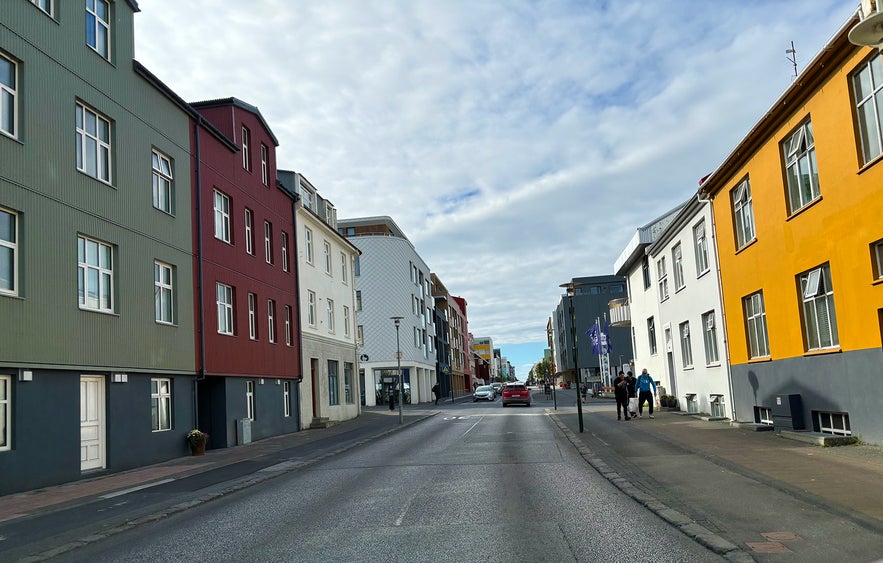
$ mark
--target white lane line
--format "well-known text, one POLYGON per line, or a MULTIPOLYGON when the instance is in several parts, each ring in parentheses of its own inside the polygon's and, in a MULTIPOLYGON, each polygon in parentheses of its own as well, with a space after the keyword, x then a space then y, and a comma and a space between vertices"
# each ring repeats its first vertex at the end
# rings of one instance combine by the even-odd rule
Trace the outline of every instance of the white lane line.
POLYGON ((395 527, 400 527, 406 514, 419 491, 415 490, 415 492, 411 494, 394 523, 395 527))
POLYGON ((472 430, 481 422, 481 418, 479 418, 479 420, 468 429, 461 437, 461 438, 465 438, 468 433, 472 430))
POLYGON ((101 499, 108 499, 123 495, 140 490, 164 484, 171 482, 176 480, 173 478, 163 480, 130 488, 105 495, 98 497, 101 499))

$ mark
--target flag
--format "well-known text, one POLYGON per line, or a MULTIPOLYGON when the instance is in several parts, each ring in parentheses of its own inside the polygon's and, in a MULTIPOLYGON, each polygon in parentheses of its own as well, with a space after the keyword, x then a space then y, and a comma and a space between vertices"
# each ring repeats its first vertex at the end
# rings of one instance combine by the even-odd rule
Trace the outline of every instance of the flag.
POLYGON ((610 332, 611 324, 608 322, 605 329, 604 334, 606 341, 606 353, 611 354, 613 353, 612 339, 610 337, 610 332))
POLYGON ((596 322, 588 332, 586 333, 589 337, 592 343, 592 348, 593 354, 601 354, 601 349, 600 332, 598 323, 596 322))

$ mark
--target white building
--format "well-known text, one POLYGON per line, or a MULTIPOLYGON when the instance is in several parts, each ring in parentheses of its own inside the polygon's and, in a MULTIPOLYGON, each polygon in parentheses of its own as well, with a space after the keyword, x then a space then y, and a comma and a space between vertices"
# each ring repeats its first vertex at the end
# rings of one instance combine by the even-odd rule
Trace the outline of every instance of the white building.
POLYGON ((301 328, 302 374, 300 409, 302 428, 316 428, 357 417, 364 402, 363 384, 357 376, 359 372, 358 349, 356 339, 356 311, 354 266, 360 251, 336 230, 336 211, 331 203, 320 196, 315 188, 300 173, 278 170, 279 179, 287 189, 298 196, 296 219, 296 240, 293 246, 297 251, 301 328))
POLYGON ((662 331, 664 347, 659 354, 664 356, 664 365, 669 386, 667 392, 677 398, 681 409, 690 412, 705 413, 718 417, 729 417, 732 400, 724 334, 720 288, 713 232, 713 218, 710 204, 693 197, 681 210, 647 250, 652 272, 657 274, 656 283, 659 317, 658 326, 662 331))
POLYGON ((357 332, 361 347, 360 362, 363 371, 366 406, 387 403, 389 390, 398 370, 396 355, 400 349, 405 402, 418 403, 434 400, 430 390, 436 381, 435 325, 433 315, 435 304, 431 289, 430 270, 411 243, 392 219, 386 216, 338 220, 338 230, 361 252, 355 273, 357 282, 356 307, 359 320, 357 332), (393 317, 402 317, 397 332, 393 317))

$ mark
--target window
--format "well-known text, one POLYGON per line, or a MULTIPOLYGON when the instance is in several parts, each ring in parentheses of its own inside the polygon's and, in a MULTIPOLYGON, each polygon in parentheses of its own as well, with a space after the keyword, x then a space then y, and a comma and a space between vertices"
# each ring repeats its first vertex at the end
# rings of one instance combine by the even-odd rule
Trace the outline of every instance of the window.
POLYGON ((308 290, 308 324, 311 326, 316 326, 316 296, 315 292, 308 290))
POLYGON ((749 358, 755 358, 766 357, 770 355, 764 300, 762 291, 743 298, 743 304, 745 312, 749 350, 749 358))
MULTIPOLYGON (((876 280, 883 280, 883 239, 872 244, 871 247, 874 275, 876 280)), ((3 235, 2 210, 0 210, 0 246, 3 242, 3 235)), ((0 280, 2 280, 2 263, 0 263, 0 280)), ((0 285, 0 291, 2 291, 2 285, 0 285)))
POLYGON ((684 322, 679 325, 679 329, 681 340, 681 353, 682 351, 683 364, 685 368, 693 366, 692 350, 690 336, 689 322, 684 322))
POLYGON ((715 318, 714 311, 710 311, 702 315, 706 361, 706 365, 715 364, 719 362, 719 356, 717 344, 715 318))
POLYGON ((804 335, 806 340, 807 350, 812 350, 837 347, 839 344, 830 269, 827 264, 799 276, 799 285, 801 293, 803 306, 804 335))
POLYGON ((340 405, 338 383, 338 361, 334 360, 328 360, 328 376, 329 398, 329 405, 340 405))
POLYGON ((163 378, 151 378, 151 404, 152 432, 171 430, 172 426, 171 416, 172 412, 171 405, 171 380, 163 378))
POLYGON ((359 256, 356 256, 354 262, 354 276, 358 277, 359 275, 360 277, 360 260, 359 256))
POLYGON ((255 406, 255 383, 251 379, 246 382, 246 392, 247 414, 246 418, 251 420, 255 420, 256 409, 255 406))
POLYGON ((250 340, 256 340, 258 332, 257 332, 256 309, 256 294, 252 293, 248 293, 248 313, 249 335, 250 340))
POLYGON ((646 255, 642 257, 642 272, 643 276, 644 288, 646 291, 651 285, 650 270, 649 259, 646 255))
POLYGON ((755 406, 755 422, 765 425, 769 426, 773 426, 774 422, 771 408, 762 406, 755 406))
POLYGON ((848 436, 852 435, 848 413, 842 413, 822 412, 814 411, 815 422, 818 427, 818 431, 825 434, 848 436))
POLYGON ((359 325, 355 328, 357 328, 356 333, 356 340, 359 345, 363 345, 364 343, 364 338, 363 333, 364 335, 363 326, 359 325))
POLYGON ((343 308, 343 312, 344 332, 345 337, 350 337, 350 308, 344 304, 343 308))
POLYGON ((169 214, 173 214, 172 200, 173 202, 172 181, 173 180, 171 163, 169 157, 154 149, 151 156, 152 160, 152 184, 153 206, 157 209, 169 214))
POLYGON ((101 114, 77 102, 76 107, 77 169, 90 176, 110 184, 111 172, 111 156, 110 121, 101 114))
POLYGON ((867 164, 883 152, 881 145, 881 118, 878 108, 883 107, 883 65, 879 54, 875 53, 871 59, 861 65, 856 73, 852 75, 852 82, 862 148, 863 164, 867 164))
POLYGON ((354 404, 353 381, 353 364, 349 362, 344 362, 344 395, 346 404, 354 404))
POLYGON ((272 254, 272 224, 268 221, 264 221, 265 247, 265 259, 266 263, 271 264, 273 263, 272 254))
POLYGON ((285 305, 284 309, 285 317, 284 321, 285 323, 285 330, 286 346, 292 346, 293 339, 292 338, 291 310, 291 308, 289 305, 285 305))
POLYGON ((106 312, 113 312, 113 251, 111 246, 83 236, 78 236, 78 295, 80 308, 106 312))
POLYGON ((348 268, 347 257, 345 253, 341 252, 340 254, 341 272, 342 284, 347 285, 348 283, 348 268))
POLYGON ((326 299, 327 307, 327 328, 329 333, 334 333, 334 301, 330 299, 326 299))
POLYGON ((289 270, 288 247, 288 237, 287 233, 283 231, 281 234, 281 241, 282 263, 283 271, 288 272, 289 270))
POLYGON ((174 323, 173 286, 173 266, 157 261, 156 260, 154 265, 155 281, 155 321, 159 323, 168 324, 174 323))
POLYGON ((325 272, 330 275, 333 275, 332 269, 331 248, 329 241, 324 241, 323 244, 324 249, 325 267, 325 272))
POLYGON ((241 132, 241 138, 242 162, 244 170, 251 171, 251 162, 249 149, 250 137, 250 133, 249 129, 243 126, 241 132))
POLYGON ((51 16, 53 12, 52 7, 52 0, 30 0, 32 4, 38 7, 47 14, 51 16))
POLYGON ((228 196, 216 190, 214 192, 214 218, 215 224, 214 237, 229 244, 231 241, 230 235, 231 231, 230 222, 230 200, 228 196))
POLYGON ((17 136, 18 111, 17 102, 18 97, 17 95, 18 69, 17 64, 10 59, 0 54, 0 132, 13 137, 17 136))
POLYGON ((284 417, 290 417, 291 413, 291 403, 290 399, 291 395, 290 381, 283 381, 283 403, 284 417))
POLYGON ((668 299, 669 295, 668 283, 665 259, 663 255, 657 262, 657 272, 659 296, 659 300, 662 301, 668 299))
POLYGON ((654 319, 655 318, 651 317, 647 319, 648 338, 650 351, 650 355, 657 355, 657 342, 655 330, 655 324, 654 319))
POLYGON ((267 146, 262 143, 260 148, 261 152, 261 171, 262 183, 267 186, 269 186, 269 179, 268 156, 268 150, 267 146))
POLYGON ((731 192, 733 205, 737 248, 738 249, 743 247, 755 239, 755 232, 752 202, 750 186, 748 179, 742 182, 731 192))
POLYGON ((228 335, 234 335, 233 322, 233 291, 232 287, 217 282, 216 287, 216 297, 218 324, 218 333, 228 335))
POLYGON ((820 196, 818 170, 811 121, 806 121, 789 137, 783 143, 782 148, 784 156, 788 189, 788 199, 791 213, 795 212, 808 204, 820 196))
POLYGON ((305 228, 305 242, 306 262, 312 265, 313 261, 313 242, 312 232, 309 228, 305 228))
POLYGON ((268 338, 270 343, 276 343, 276 338, 275 315, 276 305, 274 300, 270 299, 268 302, 268 306, 267 310, 268 314, 268 338))
POLYGON ((11 413, 12 409, 11 400, 11 377, 7 376, 0 376, 0 451, 11 449, 11 413))
POLYGON ((18 289, 18 215, 12 211, 0 208, 0 294, 6 294, 13 295, 17 294, 18 289))
POLYGON ((356 311, 362 311, 362 294, 361 290, 357 290, 356 293, 356 301, 355 305, 356 307, 356 311))
POLYGON ((680 243, 679 243, 673 247, 672 252, 674 280, 676 291, 682 289, 685 285, 683 266, 682 248, 680 243))
POLYGON ((247 208, 245 210, 245 232, 246 252, 251 255, 254 255, 253 226, 253 211, 247 208))
POLYGON ((86 0, 86 44, 104 58, 110 60, 110 55, 109 51, 110 43, 109 39, 110 33, 110 8, 109 3, 105 0, 86 0))
POLYGON ((697 277, 709 270, 708 245, 705 229, 705 222, 703 220, 693 227, 694 247, 696 263, 697 277))

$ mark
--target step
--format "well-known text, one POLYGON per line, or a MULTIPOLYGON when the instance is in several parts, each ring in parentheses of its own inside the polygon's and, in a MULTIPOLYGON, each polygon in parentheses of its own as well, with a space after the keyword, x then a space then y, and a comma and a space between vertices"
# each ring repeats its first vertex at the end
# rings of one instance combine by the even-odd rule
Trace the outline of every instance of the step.
POLYGON ((850 445, 857 444, 859 441, 857 437, 851 436, 842 436, 803 431, 777 430, 778 435, 784 438, 826 447, 850 445))

